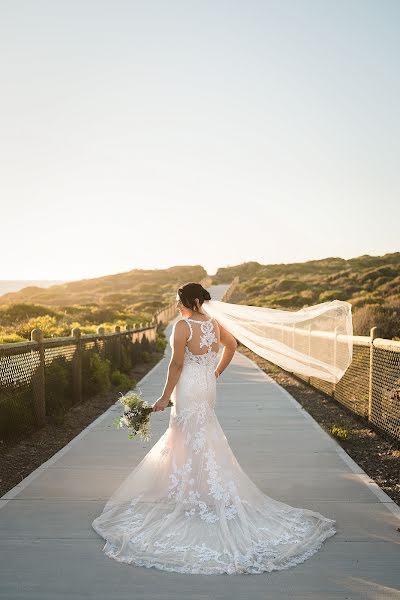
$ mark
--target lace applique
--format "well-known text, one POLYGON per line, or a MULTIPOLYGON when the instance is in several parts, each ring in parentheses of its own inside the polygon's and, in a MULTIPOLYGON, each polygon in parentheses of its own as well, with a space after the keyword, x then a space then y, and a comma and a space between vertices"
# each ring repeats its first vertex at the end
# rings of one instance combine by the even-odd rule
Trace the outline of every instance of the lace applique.
POLYGON ((235 518, 237 513, 237 509, 233 502, 233 500, 240 502, 240 497, 238 496, 236 487, 233 481, 229 481, 225 488, 219 475, 219 467, 215 460, 215 452, 210 447, 205 454, 207 460, 205 468, 209 475, 207 482, 209 485, 211 495, 217 500, 224 500, 224 511, 225 517, 229 520, 235 518))
POLYGON ((207 366, 214 363, 218 353, 211 348, 213 342, 218 343, 218 340, 215 334, 214 326, 211 320, 201 321, 188 318, 184 318, 190 329, 190 335, 187 341, 188 342, 192 339, 193 333, 192 326, 190 325, 190 321, 200 324, 200 327, 203 335, 200 336, 199 348, 207 345, 208 349, 206 353, 196 354, 190 351, 187 345, 185 347, 185 358, 192 362, 196 362, 198 364, 207 366))
POLYGON ((174 496, 177 501, 181 501, 184 493, 184 488, 187 481, 187 475, 191 472, 192 468, 192 460, 190 457, 185 464, 181 468, 177 468, 175 461, 173 463, 173 472, 169 476, 171 483, 168 489, 169 489, 168 498, 173 498, 174 496))
POLYGON ((196 433, 195 436, 194 441, 192 445, 194 452, 198 454, 200 452, 201 448, 203 448, 206 442, 206 440, 205 427, 201 427, 196 433))
MULTIPOLYGON (((183 505, 193 505, 190 509, 185 511, 185 515, 188 517, 194 516, 197 512, 201 519, 211 523, 220 519, 215 510, 209 510, 207 503, 200 499, 200 494, 197 490, 189 489, 185 497, 185 488, 193 487, 195 482, 194 478, 189 479, 188 477, 192 470, 192 459, 189 457, 187 461, 180 469, 173 465, 173 473, 169 475, 171 482, 168 497, 181 501, 183 505)), ((225 487, 222 483, 222 480, 219 474, 219 467, 215 460, 215 453, 210 447, 204 454, 206 460, 205 469, 208 473, 209 494, 217 501, 216 505, 219 506, 226 519, 230 520, 235 518, 238 511, 233 501, 240 501, 234 482, 231 480, 225 487)), ((201 431, 197 437, 198 443, 197 447, 199 452, 201 447, 205 445, 204 432, 201 431)))
POLYGON ((218 354, 216 351, 210 350, 208 352, 201 354, 193 354, 186 345, 185 348, 186 358, 190 361, 202 365, 206 365, 206 366, 214 364, 215 361, 218 354))
POLYGON ((200 349, 204 346, 208 346, 210 348, 213 342, 218 343, 218 340, 215 334, 214 327, 212 321, 206 321, 201 323, 200 327, 203 334, 200 338, 200 349))
POLYGON ((201 519, 209 523, 213 523, 220 519, 215 512, 211 510, 209 510, 207 504, 203 501, 199 499, 200 495, 198 491, 189 490, 188 498, 183 500, 183 504, 190 504, 195 505, 189 510, 184 512, 187 517, 193 517, 196 513, 196 507, 199 509, 198 514, 201 519))
MULTIPOLYGON (((200 499, 200 492, 191 488, 185 498, 184 493, 185 485, 192 487, 196 481, 192 478, 188 480, 185 476, 191 472, 192 468, 192 460, 190 457, 181 469, 175 469, 173 474, 170 476, 172 481, 169 494, 170 499, 175 495, 176 499, 182 501, 182 505, 193 505, 190 509, 184 512, 187 517, 193 516, 197 513, 201 519, 207 522, 212 523, 220 519, 214 510, 210 510, 205 502, 200 499), (181 480, 178 475, 182 475, 181 480)), ((222 486, 221 479, 218 474, 218 467, 214 457, 214 452, 210 449, 205 453, 206 461, 205 469, 209 475, 207 482, 209 485, 209 493, 214 499, 218 501, 222 500, 221 506, 225 517, 229 520, 235 518, 237 511, 231 500, 231 495, 235 494, 235 499, 240 500, 237 495, 234 483, 230 481, 226 489, 222 486)), ((196 435, 194 445, 197 454, 205 444, 204 431, 200 430, 196 435)))
MULTIPOLYGON (((183 430, 187 429, 189 425, 194 426, 204 425, 208 419, 215 418, 215 414, 214 407, 206 402, 201 402, 203 403, 189 405, 182 408, 179 413, 172 416, 171 414, 171 419, 180 426, 183 430)), ((188 436, 189 441, 191 436, 188 436)))

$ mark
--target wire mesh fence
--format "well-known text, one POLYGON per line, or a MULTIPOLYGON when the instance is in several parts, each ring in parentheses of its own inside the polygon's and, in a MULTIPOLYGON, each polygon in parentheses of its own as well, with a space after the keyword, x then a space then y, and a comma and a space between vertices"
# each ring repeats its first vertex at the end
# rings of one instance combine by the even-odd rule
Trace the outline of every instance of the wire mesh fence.
POLYGON ((43 338, 42 332, 38 329, 32 331, 30 341, 0 345, 0 435, 10 437, 21 432, 27 432, 45 424, 47 415, 58 419, 73 405, 81 402, 100 392, 111 388, 111 375, 117 371, 128 374, 130 370, 145 354, 154 350, 157 339, 157 321, 122 330, 117 325, 114 332, 106 333, 100 326, 96 334, 81 335, 79 328, 75 328, 69 337, 51 338, 43 338))
POLYGON ((295 373, 295 375, 330 396, 356 414, 364 418, 377 429, 396 441, 400 441, 400 342, 375 337, 377 328, 373 327, 369 336, 353 336, 353 355, 352 362, 339 382, 334 384, 312 377, 311 378, 295 373))
MULTIPOLYGON (((122 329, 115 325, 114 332, 106 333, 103 327, 99 327, 96 334, 81 335, 79 328, 73 329, 70 337, 56 338, 43 338, 41 330, 36 329, 31 332, 31 341, 19 343, 0 344, 0 436, 12 436, 23 431, 29 431, 44 424, 47 416, 60 417, 73 405, 83 401, 106 388, 111 372, 117 370, 126 374, 141 357, 155 349, 158 333, 178 314, 175 297, 167 306, 153 316, 153 320, 146 324, 141 323, 139 327, 122 329)), ((201 280, 202 286, 211 285, 212 279, 208 277, 201 280)))

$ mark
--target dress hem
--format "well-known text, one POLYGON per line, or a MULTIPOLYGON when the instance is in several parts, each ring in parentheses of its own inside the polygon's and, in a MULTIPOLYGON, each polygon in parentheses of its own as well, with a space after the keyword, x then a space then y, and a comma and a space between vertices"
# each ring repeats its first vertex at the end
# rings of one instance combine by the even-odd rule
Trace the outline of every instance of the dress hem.
POLYGON ((158 570, 183 574, 218 575, 263 574, 288 569, 304 562, 319 551, 326 540, 337 533, 335 526, 336 520, 326 518, 325 523, 330 525, 329 529, 326 529, 316 543, 301 554, 293 557, 280 565, 275 564, 269 560, 265 566, 256 565, 252 566, 244 566, 236 565, 232 563, 222 567, 213 567, 209 568, 169 566, 165 563, 137 558, 118 557, 111 548, 115 545, 108 540, 102 532, 100 528, 92 524, 93 529, 107 541, 102 550, 104 554, 110 558, 122 563, 149 568, 153 567, 158 570))

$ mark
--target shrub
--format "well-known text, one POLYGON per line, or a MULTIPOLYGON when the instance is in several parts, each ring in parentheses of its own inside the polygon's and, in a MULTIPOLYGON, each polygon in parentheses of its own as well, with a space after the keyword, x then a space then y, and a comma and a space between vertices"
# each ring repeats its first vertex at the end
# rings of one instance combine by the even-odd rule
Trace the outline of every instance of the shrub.
POLYGON ((16 434, 27 432, 35 426, 35 421, 33 408, 32 385, 17 385, 13 384, 9 387, 4 387, 0 388, 0 434, 7 437, 11 437, 16 434))
POLYGON ((333 425, 330 429, 331 434, 339 439, 344 440, 348 439, 349 434, 349 430, 345 427, 333 425))
POLYGON ((134 357, 133 348, 130 340, 124 337, 121 341, 121 359, 120 370, 125 373, 129 372, 133 365, 133 361, 134 357))
POLYGON ((308 284, 303 281, 296 279, 289 279, 281 278, 272 285, 271 284, 271 288, 279 292, 286 292, 284 291, 293 292, 299 292, 308 288, 308 284))
POLYGON ((72 405, 72 392, 71 363, 68 364, 65 356, 59 356, 49 364, 45 366, 45 386, 46 408, 46 415, 52 417, 57 424, 62 424, 65 414, 72 405))
POLYGON ((329 301, 337 299, 341 299, 344 300, 344 294, 342 290, 336 289, 332 289, 334 290, 328 290, 324 291, 319 294, 319 301, 322 302, 329 301))
POLYGON ((27 340, 21 336, 17 334, 13 333, 0 333, 0 344, 12 343, 21 342, 26 342, 27 340))
POLYGON ((143 334, 141 341, 141 348, 142 354, 144 351, 149 352, 150 352, 151 348, 151 343, 148 338, 144 335, 143 334))
POLYGON ((117 389, 117 391, 125 392, 134 387, 137 383, 135 379, 130 377, 124 373, 116 369, 111 375, 111 382, 117 389))
POLYGON ((400 302, 382 305, 378 304, 365 305, 356 309, 353 316, 353 327, 355 335, 364 335, 369 336, 371 327, 376 326, 378 337, 391 339, 395 336, 400 334, 400 302))
POLYGON ((111 369, 111 363, 109 359, 103 359, 95 348, 90 350, 83 352, 82 361, 82 391, 83 397, 87 398, 99 393, 107 391, 111 389, 111 383, 110 379, 111 369))
POLYGON ((57 317, 49 315, 44 315, 36 317, 30 319, 24 323, 18 324, 16 328, 16 333, 21 336, 28 340, 30 339, 31 331, 36 328, 41 329, 44 337, 59 336, 59 329, 57 323, 57 317))
POLYGON ((30 319, 46 316, 56 316, 58 313, 47 306, 29 303, 14 303, 10 302, 10 303, 0 307, 0 320, 4 326, 14 326, 18 323, 24 322, 30 319))
POLYGON ((157 336, 154 346, 155 351, 162 352, 164 352, 168 342, 166 336, 162 333, 158 333, 157 336))
POLYGON ((142 350, 141 357, 142 361, 146 363, 150 362, 151 358, 151 356, 149 352, 145 350, 143 352, 142 350))

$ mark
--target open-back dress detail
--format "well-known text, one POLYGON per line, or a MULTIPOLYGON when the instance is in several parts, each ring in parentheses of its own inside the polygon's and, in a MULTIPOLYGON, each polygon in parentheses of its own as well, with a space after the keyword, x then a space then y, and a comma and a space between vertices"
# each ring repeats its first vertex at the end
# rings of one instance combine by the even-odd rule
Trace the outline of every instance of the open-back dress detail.
MULTIPOLYGON (((168 428, 108 500, 102 512, 92 523, 93 528, 106 540, 103 550, 109 557, 121 562, 175 572, 212 575, 244 573, 255 574, 288 568, 304 561, 315 553, 326 539, 336 533, 335 521, 309 509, 292 507, 265 494, 245 473, 235 457, 215 413, 217 379, 215 373, 220 343, 218 323, 212 318, 206 320, 183 318, 188 326, 188 337, 185 348, 183 369, 171 397, 174 405, 171 409, 168 428)), ((169 340, 172 348, 174 329, 169 340)))

